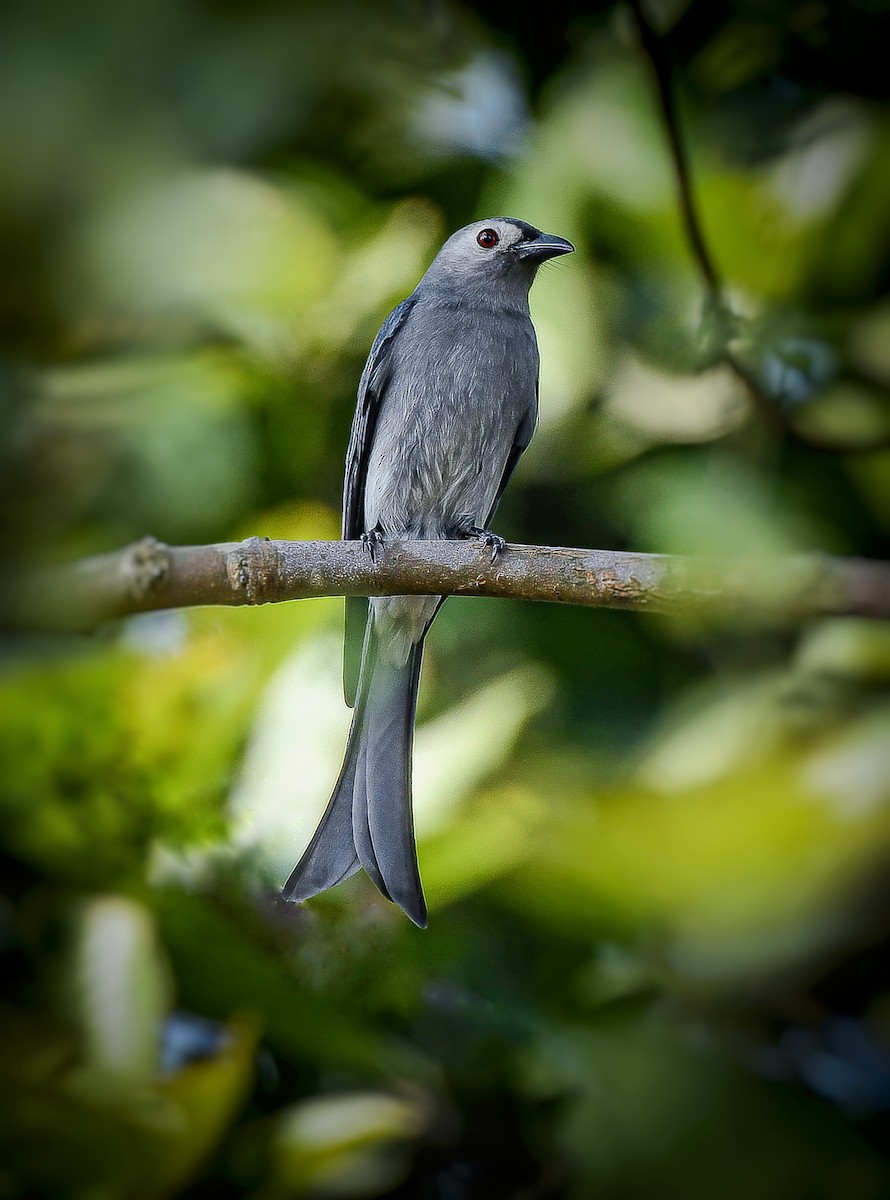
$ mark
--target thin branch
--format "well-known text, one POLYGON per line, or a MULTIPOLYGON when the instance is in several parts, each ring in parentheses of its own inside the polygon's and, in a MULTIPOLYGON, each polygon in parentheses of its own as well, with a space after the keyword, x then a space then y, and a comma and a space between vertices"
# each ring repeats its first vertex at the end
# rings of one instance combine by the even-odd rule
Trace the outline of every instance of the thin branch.
POLYGON ((535 546, 509 546, 492 564, 489 551, 474 541, 392 542, 377 550, 373 560, 360 542, 289 542, 251 538, 243 542, 191 547, 170 547, 149 538, 120 551, 24 575, 0 600, 0 625, 8 630, 80 632, 94 629, 106 620, 149 611, 211 605, 244 606, 315 597, 350 595, 432 594, 498 597, 675 614, 690 619, 710 615, 730 616, 736 623, 757 620, 786 624, 828 614, 890 618, 890 563, 812 555, 755 562, 535 546))
POLYGON ((755 371, 729 345, 737 321, 727 305, 721 275, 708 246, 693 188, 688 154, 681 132, 675 92, 673 67, 665 42, 647 16, 643 0, 627 0, 639 33, 641 45, 650 63, 658 95, 659 108, 676 180, 679 207, 687 241, 704 286, 711 318, 718 326, 722 360, 743 384, 757 413, 770 428, 782 432, 792 441, 814 451, 826 453, 851 453, 876 450, 890 444, 890 434, 880 435, 865 444, 835 445, 807 434, 785 419, 779 402, 759 380, 755 371))
POLYGON ((687 152, 681 135, 673 84, 673 70, 662 39, 649 20, 641 0, 628 0, 637 25, 642 46, 649 60, 656 82, 661 114, 669 146, 678 188, 678 198, 686 236, 702 277, 711 302, 718 313, 725 313, 720 277, 707 245, 693 192, 687 152))
POLYGON ((712 319, 717 322, 721 345, 721 357, 745 386, 758 413, 771 427, 784 427, 780 412, 773 400, 761 386, 755 375, 727 346, 734 320, 726 304, 720 275, 707 243, 693 190, 688 155, 681 132, 674 87, 674 71, 663 40, 648 18, 642 0, 627 0, 638 28, 642 46, 651 66, 657 87, 659 107, 676 179, 679 206, 688 243, 704 285, 712 319))

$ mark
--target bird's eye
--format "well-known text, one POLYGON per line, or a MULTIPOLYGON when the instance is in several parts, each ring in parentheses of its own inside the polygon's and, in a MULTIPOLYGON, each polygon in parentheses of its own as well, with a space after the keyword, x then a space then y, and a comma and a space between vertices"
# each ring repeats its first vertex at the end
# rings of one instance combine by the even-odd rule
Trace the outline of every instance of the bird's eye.
POLYGON ((494 247, 498 244, 500 239, 498 234, 494 229, 486 228, 479 232, 476 239, 479 246, 485 249, 490 249, 494 247))

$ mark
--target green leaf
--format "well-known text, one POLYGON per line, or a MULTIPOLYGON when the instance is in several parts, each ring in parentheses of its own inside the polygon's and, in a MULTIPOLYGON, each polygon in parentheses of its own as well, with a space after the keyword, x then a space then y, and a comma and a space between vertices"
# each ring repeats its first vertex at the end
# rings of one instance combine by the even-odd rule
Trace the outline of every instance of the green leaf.
POLYGON ((167 1006, 167 968, 158 944, 152 915, 141 905, 119 896, 108 896, 87 902, 81 911, 75 956, 74 973, 77 1007, 84 1038, 88 1065, 112 1074, 127 1076, 134 1080, 154 1078, 157 1068, 162 1022, 167 1006))
POLYGON ((381 1093, 355 1093, 315 1099, 296 1106, 281 1116, 271 1149, 271 1176, 268 1190, 274 1195, 302 1194, 307 1191, 339 1196, 361 1196, 376 1195, 398 1182, 406 1167, 405 1155, 393 1153, 394 1149, 417 1137, 427 1122, 418 1103, 381 1093))

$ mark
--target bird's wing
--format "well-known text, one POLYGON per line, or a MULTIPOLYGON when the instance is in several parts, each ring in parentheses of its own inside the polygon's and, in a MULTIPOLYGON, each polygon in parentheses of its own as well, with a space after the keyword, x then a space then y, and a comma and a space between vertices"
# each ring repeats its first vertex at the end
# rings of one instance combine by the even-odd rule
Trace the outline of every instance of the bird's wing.
MULTIPOLYGON (((372 443, 382 397, 390 370, 393 339, 413 306, 413 297, 408 297, 393 310, 382 325, 372 346, 358 386, 357 403, 347 454, 344 487, 342 537, 346 540, 357 539, 364 531, 364 498, 368 456, 372 443)), ((347 704, 352 708, 355 700, 369 600, 363 597, 347 597, 345 613, 344 667, 344 693, 347 704)))
POLYGON ((535 403, 529 407, 519 424, 511 447, 506 462, 502 477, 492 507, 485 524, 489 526, 505 489, 522 454, 529 444, 537 422, 537 382, 536 385, 535 403))
POLYGON ((356 407, 346 459, 343 508, 343 539, 356 539, 363 531, 364 488, 368 453, 371 445, 382 395, 389 372, 393 339, 413 306, 413 297, 408 297, 391 312, 379 330, 371 349, 359 382, 356 407))

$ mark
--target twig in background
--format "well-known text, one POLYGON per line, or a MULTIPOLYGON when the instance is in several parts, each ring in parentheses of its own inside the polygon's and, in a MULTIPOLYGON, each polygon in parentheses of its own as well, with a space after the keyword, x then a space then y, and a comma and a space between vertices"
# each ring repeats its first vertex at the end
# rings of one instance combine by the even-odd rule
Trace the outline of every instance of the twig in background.
POLYGON ((835 445, 805 433, 787 420, 778 399, 770 394, 758 378, 755 369, 745 362, 730 346, 737 320, 727 305, 720 273, 708 246, 694 193, 688 155, 681 132, 675 93, 673 66, 664 40, 649 20, 642 0, 627 0, 639 32, 642 47, 649 61, 657 88, 659 107, 676 179, 679 207, 686 237, 704 286, 710 318, 716 323, 720 340, 720 357, 744 385, 757 413, 770 428, 785 435, 788 439, 809 449, 829 453, 845 453, 877 450, 890 444, 890 433, 874 438, 862 445, 835 445))

